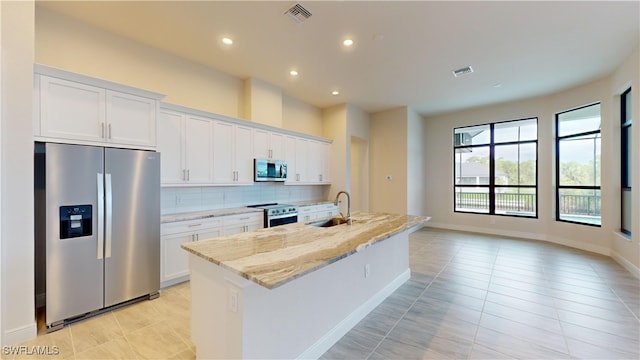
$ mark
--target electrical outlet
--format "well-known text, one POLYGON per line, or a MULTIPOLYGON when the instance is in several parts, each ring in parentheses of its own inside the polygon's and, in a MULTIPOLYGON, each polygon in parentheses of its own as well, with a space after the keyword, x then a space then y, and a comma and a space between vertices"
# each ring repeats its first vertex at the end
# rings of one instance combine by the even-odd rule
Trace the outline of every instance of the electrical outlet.
POLYGON ((365 264, 364 271, 364 277, 367 278, 369 277, 370 273, 370 264, 365 264))

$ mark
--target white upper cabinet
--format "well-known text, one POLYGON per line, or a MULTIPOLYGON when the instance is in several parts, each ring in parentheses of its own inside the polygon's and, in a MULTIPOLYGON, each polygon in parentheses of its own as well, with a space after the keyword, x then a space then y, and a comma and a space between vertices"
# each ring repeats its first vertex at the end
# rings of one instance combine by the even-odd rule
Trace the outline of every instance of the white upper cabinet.
POLYGON ((288 169, 288 177, 285 184, 289 185, 316 184, 330 184, 329 170, 330 143, 322 142, 298 137, 286 136, 285 141, 285 158, 287 162, 288 169))
POLYGON ((40 76, 40 108, 39 114, 41 121, 41 136, 54 138, 71 139, 100 142, 105 140, 106 107, 105 102, 106 90, 74 82, 45 76, 40 76))
POLYGON ((163 109, 160 112, 157 135, 158 139, 157 145, 157 149, 161 154, 161 182, 163 185, 168 184, 181 184, 185 182, 184 172, 185 166, 184 129, 184 121, 185 115, 177 112, 168 111, 163 109))
POLYGON ((158 150, 161 154, 161 184, 166 185, 184 184, 195 185, 213 184, 213 140, 212 133, 213 123, 208 119, 163 109, 160 113, 160 118, 158 124, 158 150))
POLYGON ((253 142, 254 156, 255 158, 266 159, 283 160, 285 156, 285 137, 283 134, 257 128, 253 130, 253 142))
POLYGON ((106 140, 111 143, 132 145, 149 146, 151 147, 156 145, 156 127, 157 101, 139 96, 106 90, 106 140))
POLYGON ((252 134, 252 128, 223 121, 215 120, 213 130, 213 152, 214 174, 213 179, 216 184, 236 185, 253 184, 253 157, 252 134))
POLYGON ((36 66, 35 83, 35 111, 34 136, 41 141, 55 140, 60 142, 92 145, 115 146, 148 149, 155 149, 157 144, 156 131, 160 94, 150 92, 43 66, 36 66))

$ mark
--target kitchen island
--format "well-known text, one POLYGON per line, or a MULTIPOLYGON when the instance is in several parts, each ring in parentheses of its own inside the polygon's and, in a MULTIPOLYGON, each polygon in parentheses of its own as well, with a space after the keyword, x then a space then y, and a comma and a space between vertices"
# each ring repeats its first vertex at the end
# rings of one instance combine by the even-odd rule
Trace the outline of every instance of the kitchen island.
POLYGON ((298 223, 181 245, 189 254, 191 277, 191 336, 196 348, 198 358, 318 358, 369 312, 410 277, 408 258, 408 233, 424 225, 430 218, 416 216, 359 212, 352 215, 353 223, 324 228, 298 223))

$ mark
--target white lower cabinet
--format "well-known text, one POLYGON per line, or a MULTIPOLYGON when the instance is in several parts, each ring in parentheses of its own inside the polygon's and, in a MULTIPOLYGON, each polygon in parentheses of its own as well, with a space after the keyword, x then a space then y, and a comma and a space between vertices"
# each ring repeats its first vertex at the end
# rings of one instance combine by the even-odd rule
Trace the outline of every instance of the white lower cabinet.
POLYGON ((255 231, 263 227, 263 217, 262 213, 257 213, 253 214, 247 214, 233 215, 225 216, 224 235, 232 235, 240 233, 247 232, 255 231))
POLYGON ((306 206, 302 206, 298 207, 298 222, 305 222, 312 221, 316 219, 331 217, 339 215, 339 208, 332 203, 326 203, 324 204, 310 205, 306 206))
POLYGON ((165 223, 161 224, 161 287, 166 287, 189 279, 188 253, 179 246, 185 242, 206 240, 226 235, 231 235, 244 232, 255 231, 263 227, 262 222, 263 216, 261 212, 231 215, 202 219, 165 223))

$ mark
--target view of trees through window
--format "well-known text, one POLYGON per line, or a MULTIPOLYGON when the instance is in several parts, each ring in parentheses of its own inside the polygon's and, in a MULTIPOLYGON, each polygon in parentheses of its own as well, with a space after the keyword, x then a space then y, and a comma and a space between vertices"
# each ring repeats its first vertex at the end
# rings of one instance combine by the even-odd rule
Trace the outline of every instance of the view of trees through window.
POLYGON ((454 129, 455 211, 533 217, 537 217, 537 118, 530 118, 454 129))
POLYGON ((556 114, 556 183, 556 220, 600 226, 601 224, 601 192, 600 188, 601 150, 601 137, 600 130, 601 126, 600 107, 599 103, 556 114))

